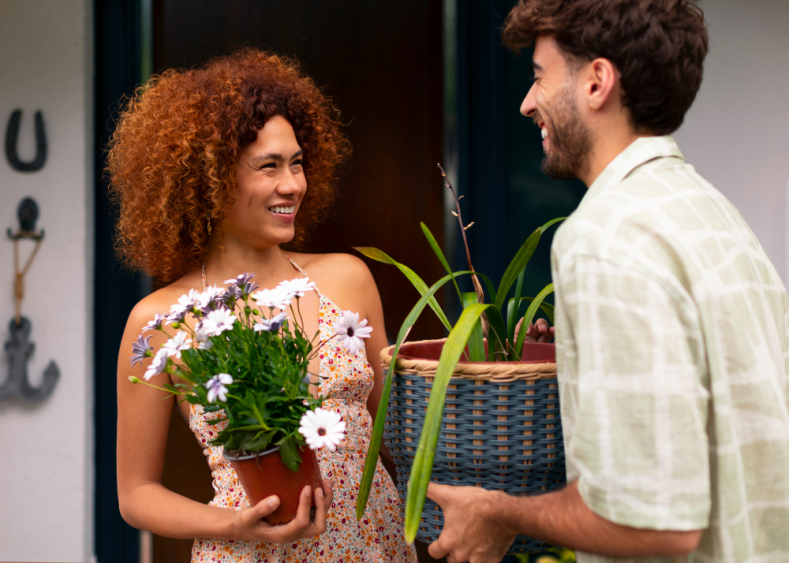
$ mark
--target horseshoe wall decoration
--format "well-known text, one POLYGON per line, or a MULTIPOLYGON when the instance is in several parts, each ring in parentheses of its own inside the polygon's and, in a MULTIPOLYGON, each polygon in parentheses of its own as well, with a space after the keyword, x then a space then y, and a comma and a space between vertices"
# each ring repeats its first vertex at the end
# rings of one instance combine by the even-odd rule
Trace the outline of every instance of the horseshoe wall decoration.
POLYGON ((17 147, 18 137, 22 114, 22 110, 16 110, 13 111, 9 120, 6 132, 5 141, 5 150, 6 156, 11 166, 16 170, 23 172, 34 172, 40 170, 44 166, 47 156, 47 145, 45 133, 43 117, 41 111, 36 111, 35 118, 36 156, 32 161, 25 162, 20 159, 17 152, 17 147))

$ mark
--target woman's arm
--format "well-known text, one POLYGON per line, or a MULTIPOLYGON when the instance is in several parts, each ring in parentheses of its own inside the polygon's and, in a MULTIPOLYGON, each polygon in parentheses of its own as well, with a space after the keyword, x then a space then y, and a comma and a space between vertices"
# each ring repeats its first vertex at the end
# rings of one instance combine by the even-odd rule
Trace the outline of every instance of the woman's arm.
MULTIPOLYGON (((168 490, 161 483, 169 420, 174 400, 168 393, 140 384, 134 385, 128 381, 129 376, 135 376, 142 380, 150 358, 132 368, 128 362, 133 343, 141 332, 143 326, 158 312, 167 311, 171 302, 165 304, 154 294, 137 305, 130 315, 120 347, 117 378, 118 388, 117 469, 119 505, 122 516, 131 525, 166 537, 181 538, 208 538, 246 540, 282 543, 316 535, 325 531, 325 517, 332 495, 330 482, 324 480, 324 490, 315 490, 316 512, 314 522, 310 523, 309 510, 310 491, 306 487, 300 499, 299 512, 295 520, 286 525, 273 527, 259 519, 273 511, 280 502, 275 496, 265 499, 253 507, 239 511, 205 505, 168 490)), ((150 343, 156 351, 168 337, 159 331, 146 332, 152 336, 150 343)), ((167 373, 151 378, 150 383, 159 386, 171 382, 167 373)))

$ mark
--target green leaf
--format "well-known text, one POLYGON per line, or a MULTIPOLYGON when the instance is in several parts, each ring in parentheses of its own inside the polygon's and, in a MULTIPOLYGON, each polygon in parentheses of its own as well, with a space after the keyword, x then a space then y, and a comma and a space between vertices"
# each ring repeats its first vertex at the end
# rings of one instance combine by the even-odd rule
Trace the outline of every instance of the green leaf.
MULTIPOLYGON (((421 228, 431 247, 448 274, 453 275, 453 272, 450 266, 438 244, 428 227, 422 222, 420 222, 421 228)), ((453 277, 453 283, 456 289, 458 295, 463 304, 463 297, 455 279, 453 277)))
MULTIPOLYGON (((544 301, 539 304, 540 309, 544 312, 546 316, 548 321, 553 325, 555 324, 554 317, 554 306, 544 301)), ((521 302, 531 302, 535 299, 531 297, 525 297, 521 298, 521 302)))
POLYGON ((520 248, 511 262, 508 266, 502 278, 497 294, 495 305, 501 311, 510 288, 520 274, 525 268, 534 252, 540 239, 541 230, 539 227, 530 235, 520 248))
MULTIPOLYGON (((357 497, 356 514, 357 520, 361 520, 365 510, 376 468, 383 434, 385 418, 391 390, 392 379, 395 369, 397 355, 401 346, 413 326, 434 293, 453 278, 451 274, 440 279, 428 289, 408 314, 400 329, 392 355, 390 369, 386 371, 383 387, 368 449, 363 475, 359 487, 359 492, 357 497)), ((470 271, 455 272, 454 277, 474 274, 470 271)))
MULTIPOLYGON (((365 256, 374 260, 384 263, 396 266, 406 277, 419 292, 423 296, 427 290, 427 284, 412 270, 406 266, 398 262, 379 249, 371 247, 355 247, 353 248, 365 256)), ((435 298, 431 298, 429 302, 430 306, 447 329, 452 331, 452 326, 435 298)))
POLYGON ((503 319, 499 310, 492 307, 486 311, 490 331, 488 335, 488 358, 494 358, 499 361, 510 358, 511 353, 507 351, 506 330, 503 319), (505 357, 501 358, 499 352, 504 353, 505 357))
MULTIPOLYGON (((476 362, 482 362, 486 361, 482 327, 480 319, 478 320, 472 331, 468 342, 469 360, 476 362)), ((467 292, 461 294, 462 302, 464 309, 470 305, 478 303, 478 299, 475 292, 467 292)))
POLYGON ((522 351, 525 338, 526 332, 534 317, 538 308, 547 295, 553 292, 553 283, 550 283, 543 288, 537 296, 533 298, 526 312, 521 328, 516 345, 516 350, 522 351))
POLYGON ((464 309, 454 329, 449 335, 442 349, 433 383, 423 427, 410 476, 405 509, 405 538, 410 545, 415 539, 424 505, 440 430, 446 395, 446 390, 455 367, 480 316, 493 305, 473 304, 464 309))
POLYGON ((554 224, 566 219, 562 217, 547 222, 532 233, 527 239, 517 253, 507 268, 502 278, 496 298, 494 302, 497 309, 501 310, 504 304, 507 295, 512 285, 527 265, 543 233, 554 224))
POLYGON ((522 290, 525 273, 525 267, 520 273, 517 279, 515 294, 512 300, 508 303, 507 320, 507 336, 508 342, 513 343, 514 341, 514 333, 518 318, 520 309, 522 290))
POLYGON ((280 448, 279 452, 283 462, 290 470, 294 472, 298 471, 301 460, 299 449, 292 436, 287 436, 276 443, 280 448))

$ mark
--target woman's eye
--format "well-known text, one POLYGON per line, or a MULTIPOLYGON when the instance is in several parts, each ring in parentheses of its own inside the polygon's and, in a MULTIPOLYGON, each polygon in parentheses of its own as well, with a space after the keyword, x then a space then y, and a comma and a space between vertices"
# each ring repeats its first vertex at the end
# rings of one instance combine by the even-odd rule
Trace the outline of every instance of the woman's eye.
POLYGON ((273 163, 270 163, 264 164, 259 167, 259 170, 268 169, 274 169, 276 168, 276 164, 272 162, 273 163))

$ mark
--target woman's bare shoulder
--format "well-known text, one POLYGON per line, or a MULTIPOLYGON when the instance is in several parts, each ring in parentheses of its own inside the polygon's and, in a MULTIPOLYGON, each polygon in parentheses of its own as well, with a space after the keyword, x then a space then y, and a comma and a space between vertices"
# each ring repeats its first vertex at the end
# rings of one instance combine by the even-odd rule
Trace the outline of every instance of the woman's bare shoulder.
POLYGON ((372 298, 378 299, 378 293, 376 285, 368 267, 360 258, 349 254, 336 253, 330 254, 304 254, 290 253, 290 258, 304 270, 311 280, 315 282, 321 292, 333 299, 338 305, 357 306, 359 301, 365 301, 372 298))
POLYGON ((304 270, 310 278, 317 282, 351 284, 368 281, 372 278, 368 267, 361 259, 353 255, 341 253, 315 254, 289 253, 290 258, 304 270))
POLYGON ((127 328, 136 328, 138 329, 154 318, 157 313, 164 315, 168 313, 172 305, 177 303, 179 298, 193 288, 199 290, 199 277, 193 272, 180 279, 151 293, 140 300, 131 311, 127 324, 127 328))

